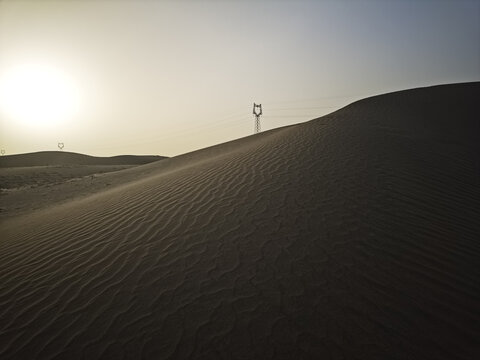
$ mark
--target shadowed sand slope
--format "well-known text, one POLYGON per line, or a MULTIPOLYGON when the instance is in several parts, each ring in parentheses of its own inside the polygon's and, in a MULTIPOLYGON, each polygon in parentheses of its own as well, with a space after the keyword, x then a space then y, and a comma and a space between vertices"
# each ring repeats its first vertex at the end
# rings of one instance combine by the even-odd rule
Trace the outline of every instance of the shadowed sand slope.
POLYGON ((29 153, 12 155, 8 155, 0 157, 0 167, 22 167, 37 166, 60 165, 137 165, 144 164, 163 159, 166 157, 151 155, 124 155, 109 157, 96 157, 77 153, 58 151, 43 151, 41 152, 29 153))
POLYGON ((479 355, 480 321, 480 215, 478 144, 480 83, 466 83, 403 91, 362 100, 334 113, 304 124, 283 128, 148 165, 149 176, 139 176, 100 193, 48 209, 2 221, 0 251, 0 358, 5 359, 25 358, 48 359, 187 359, 472 359, 479 355))

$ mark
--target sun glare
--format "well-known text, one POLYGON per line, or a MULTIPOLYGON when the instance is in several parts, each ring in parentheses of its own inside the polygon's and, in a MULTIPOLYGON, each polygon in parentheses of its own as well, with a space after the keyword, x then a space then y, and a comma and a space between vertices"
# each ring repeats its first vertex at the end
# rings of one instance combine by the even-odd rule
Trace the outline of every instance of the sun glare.
POLYGON ((78 92, 69 76, 57 68, 43 65, 24 65, 11 68, 0 76, 0 110, 7 118, 12 120, 17 124, 37 129, 54 127, 69 120, 78 108, 78 92))

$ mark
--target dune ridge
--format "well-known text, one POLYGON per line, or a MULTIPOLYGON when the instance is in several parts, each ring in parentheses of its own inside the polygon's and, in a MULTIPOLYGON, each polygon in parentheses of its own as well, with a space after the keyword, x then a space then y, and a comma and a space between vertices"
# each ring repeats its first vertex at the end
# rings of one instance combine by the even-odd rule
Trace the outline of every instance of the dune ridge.
POLYGON ((29 167, 33 166, 72 165, 138 165, 160 160, 166 158, 166 157, 155 155, 121 155, 109 157, 99 157, 64 151, 41 151, 39 152, 29 153, 0 156, 0 168, 5 167, 29 167))
POLYGON ((480 253, 480 201, 478 151, 479 110, 477 104, 480 82, 408 90, 365 99, 318 119, 127 170, 133 176, 107 190, 57 206, 0 221, 0 357, 5 358, 71 359, 122 358, 171 359, 175 358, 242 359, 269 358, 326 359, 472 359, 479 355, 480 253))
MULTIPOLYGON (((49 152, 41 152, 2 156, 0 160, 0 217, 11 217, 41 209, 52 207, 68 201, 104 190, 107 186, 113 186, 126 181, 129 177, 128 169, 168 158, 160 156, 146 156, 124 155, 109 157, 95 157, 74 153, 55 151, 49 152)), ((135 177, 141 176, 139 172, 135 172, 135 177)), ((142 170, 142 175, 146 172, 142 170)))

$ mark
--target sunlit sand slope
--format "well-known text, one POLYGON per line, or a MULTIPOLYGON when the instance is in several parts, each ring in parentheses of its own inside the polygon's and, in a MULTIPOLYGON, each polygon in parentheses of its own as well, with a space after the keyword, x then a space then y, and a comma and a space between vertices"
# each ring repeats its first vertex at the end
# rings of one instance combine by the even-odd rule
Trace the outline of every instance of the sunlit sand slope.
POLYGON ((303 124, 269 132, 148 165, 158 170, 94 195, 56 207, 3 221, 0 227, 0 358, 5 359, 29 358, 42 359, 181 359, 185 358, 230 359, 478 359, 480 331, 480 203, 478 145, 480 83, 469 83, 411 90, 362 100, 330 115, 303 124))
POLYGON ((76 153, 53 151, 39 152, 4 156, 0 157, 0 218, 14 216, 57 205, 75 198, 95 193, 103 190, 108 186, 119 184, 144 175, 149 169, 145 164, 154 162, 167 158, 159 156, 146 156, 124 155, 109 157, 95 157, 76 153), (141 171, 135 170, 134 174, 125 170, 140 165, 144 165, 141 171))

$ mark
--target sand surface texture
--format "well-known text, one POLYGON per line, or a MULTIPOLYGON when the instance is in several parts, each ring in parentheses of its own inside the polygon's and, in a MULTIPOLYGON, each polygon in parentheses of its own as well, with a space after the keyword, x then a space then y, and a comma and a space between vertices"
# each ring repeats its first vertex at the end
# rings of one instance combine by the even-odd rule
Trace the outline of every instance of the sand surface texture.
POLYGON ((137 165, 144 164, 166 158, 165 157, 153 155, 123 155, 108 157, 98 157, 64 151, 42 151, 33 153, 1 156, 0 159, 0 168, 11 167, 49 166, 54 166, 65 165, 69 166, 76 165, 137 165))
POLYGON ((479 107, 480 83, 467 83, 409 90, 365 99, 329 115, 303 124, 283 128, 128 170, 124 181, 87 197, 0 221, 0 358, 5 359, 357 359, 476 359, 480 354, 480 268, 479 107))
MULTIPOLYGON (((5 156, 0 157, 0 218, 14 216, 34 210, 51 207, 78 197, 98 192, 105 189, 105 187, 128 181, 132 175, 128 177, 129 172, 118 173, 119 171, 140 165, 164 159, 166 157, 154 156, 132 156, 94 157, 75 153, 52 151, 5 156), (116 174, 107 174, 113 172, 116 174)), ((133 177, 139 177, 137 171, 133 177)))

